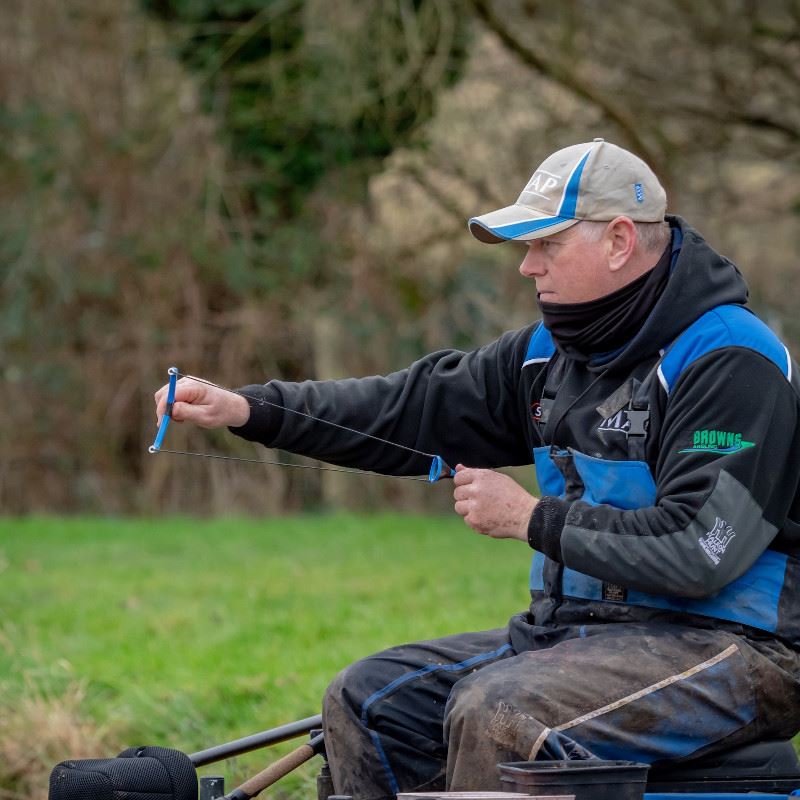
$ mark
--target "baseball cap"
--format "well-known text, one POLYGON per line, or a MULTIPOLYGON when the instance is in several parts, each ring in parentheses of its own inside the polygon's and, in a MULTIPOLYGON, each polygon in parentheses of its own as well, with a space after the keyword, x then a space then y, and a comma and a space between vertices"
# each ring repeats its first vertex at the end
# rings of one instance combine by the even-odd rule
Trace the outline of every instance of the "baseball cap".
POLYGON ((469 230, 478 240, 488 243, 497 243, 508 240, 526 241, 553 234, 584 220, 609 221, 622 214, 637 222, 662 222, 666 211, 666 193, 653 172, 643 160, 623 148, 599 138, 589 143, 571 145, 552 154, 537 168, 514 204, 470 219, 469 230))

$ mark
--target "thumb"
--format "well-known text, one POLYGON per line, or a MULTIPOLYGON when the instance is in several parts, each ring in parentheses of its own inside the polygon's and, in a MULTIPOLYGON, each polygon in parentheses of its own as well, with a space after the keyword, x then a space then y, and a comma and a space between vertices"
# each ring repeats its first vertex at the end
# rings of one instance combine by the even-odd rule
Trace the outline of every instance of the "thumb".
POLYGON ((460 463, 455 466, 454 483, 458 486, 465 485, 471 482, 471 478, 470 475, 464 473, 469 473, 469 469, 460 463))
POLYGON ((206 402, 209 392, 208 387, 192 379, 186 378, 176 384, 175 399, 175 403, 194 404, 200 404, 206 402))

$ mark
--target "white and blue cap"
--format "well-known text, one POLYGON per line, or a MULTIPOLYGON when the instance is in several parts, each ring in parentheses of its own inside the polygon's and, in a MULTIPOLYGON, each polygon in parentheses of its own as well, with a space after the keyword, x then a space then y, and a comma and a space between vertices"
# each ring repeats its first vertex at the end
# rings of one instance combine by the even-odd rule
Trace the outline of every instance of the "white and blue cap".
POLYGON ((534 173, 514 204, 470 219, 469 228, 474 237, 485 243, 497 243, 509 240, 526 241, 549 235, 565 229, 581 221, 609 221, 623 214, 636 222, 662 222, 666 211, 666 193, 653 172, 643 160, 623 148, 598 138, 590 143, 577 144, 558 151, 546 159, 534 173))

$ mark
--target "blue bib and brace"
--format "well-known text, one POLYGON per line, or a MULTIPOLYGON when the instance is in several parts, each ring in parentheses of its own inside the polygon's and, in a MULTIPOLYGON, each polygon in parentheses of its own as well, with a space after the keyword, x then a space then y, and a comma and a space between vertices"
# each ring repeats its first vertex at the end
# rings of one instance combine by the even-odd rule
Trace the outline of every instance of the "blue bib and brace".
MULTIPOLYGON (((741 306, 725 305, 708 311, 680 335, 640 385, 637 381, 628 405, 628 460, 611 460, 590 456, 572 449, 561 450, 554 446, 536 447, 533 452, 540 492, 572 502, 581 500, 591 505, 607 504, 625 510, 655 506, 657 497, 657 488, 649 466, 644 459, 649 413, 648 387, 657 379, 668 395, 689 365, 713 350, 733 345, 757 351, 777 365, 787 378, 791 380, 791 359, 785 347, 761 321, 741 306)), ((567 598, 667 610, 730 621, 791 638, 797 632, 781 630, 778 613, 788 556, 768 548, 743 575, 725 586, 713 597, 698 599, 652 594, 607 583, 559 564, 538 552, 534 554, 530 575, 530 588, 533 599, 555 607, 567 598)), ((555 347, 548 331, 540 325, 531 337, 525 364, 546 362, 554 355, 555 347)), ((546 382, 557 386, 559 369, 546 382)))

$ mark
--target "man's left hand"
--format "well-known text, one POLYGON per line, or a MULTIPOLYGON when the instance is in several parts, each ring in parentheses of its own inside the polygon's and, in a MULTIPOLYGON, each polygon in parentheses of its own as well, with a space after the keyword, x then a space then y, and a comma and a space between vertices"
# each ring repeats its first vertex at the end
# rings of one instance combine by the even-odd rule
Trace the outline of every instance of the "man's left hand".
POLYGON ((492 470, 467 468, 459 463, 454 478, 455 511, 463 517, 465 522, 478 533, 495 538, 515 538, 527 542, 528 524, 538 500, 507 475, 492 470))

